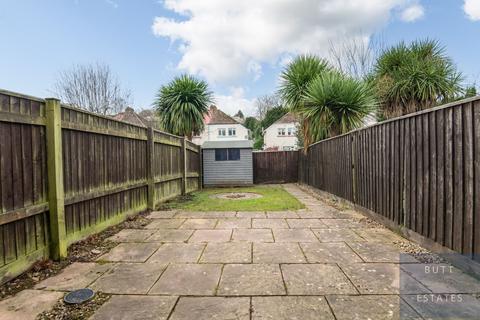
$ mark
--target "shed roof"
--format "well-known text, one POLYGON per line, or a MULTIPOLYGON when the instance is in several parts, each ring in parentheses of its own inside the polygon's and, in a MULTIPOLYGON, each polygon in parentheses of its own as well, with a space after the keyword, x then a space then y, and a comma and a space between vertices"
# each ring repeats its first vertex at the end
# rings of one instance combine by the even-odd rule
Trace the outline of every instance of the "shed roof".
POLYGON ((233 148, 252 149, 253 147, 253 141, 251 140, 231 140, 227 141, 207 141, 203 143, 202 148, 205 149, 214 149, 229 148, 233 148))

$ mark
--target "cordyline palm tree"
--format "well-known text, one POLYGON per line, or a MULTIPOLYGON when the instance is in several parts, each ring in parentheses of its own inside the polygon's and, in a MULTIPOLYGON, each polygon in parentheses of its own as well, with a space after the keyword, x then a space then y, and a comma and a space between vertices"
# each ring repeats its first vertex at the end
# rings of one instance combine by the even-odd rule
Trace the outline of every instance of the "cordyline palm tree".
POLYGON ((359 127, 364 124, 364 119, 375 110, 377 104, 374 93, 369 85, 360 80, 356 80, 332 69, 326 61, 314 56, 300 56, 293 61, 281 75, 281 81, 280 92, 290 108, 299 115, 302 120, 301 125, 302 138, 305 149, 313 142, 343 133, 359 127))
POLYGON ((382 119, 390 118, 432 107, 438 104, 452 99, 462 92, 461 83, 462 77, 451 60, 445 53, 444 48, 436 41, 427 39, 413 42, 408 45, 403 42, 384 51, 378 59, 374 69, 373 79, 381 104, 382 119))
POLYGON ((335 71, 331 71, 323 74, 311 81, 304 95, 304 103, 299 112, 307 122, 307 135, 312 141, 316 141, 330 137, 346 133, 363 125, 366 117, 373 113, 377 107, 377 100, 371 85, 366 82, 347 76, 335 71))
POLYGON ((191 138, 193 134, 199 134, 204 128, 204 117, 208 112, 208 106, 212 100, 212 93, 208 90, 208 86, 206 82, 187 75, 182 75, 173 79, 169 84, 165 85, 160 88, 154 103, 156 109, 159 116, 162 127, 167 131, 173 134, 191 138))
POLYGON ((300 55, 291 62, 280 75, 281 81, 279 93, 289 109, 297 114, 300 118, 300 124, 299 128, 302 135, 301 140, 303 140, 305 151, 312 140, 307 136, 308 130, 308 123, 307 122, 298 111, 300 110, 304 103, 304 96, 310 82, 324 72, 331 70, 331 68, 325 60, 313 55, 300 55))

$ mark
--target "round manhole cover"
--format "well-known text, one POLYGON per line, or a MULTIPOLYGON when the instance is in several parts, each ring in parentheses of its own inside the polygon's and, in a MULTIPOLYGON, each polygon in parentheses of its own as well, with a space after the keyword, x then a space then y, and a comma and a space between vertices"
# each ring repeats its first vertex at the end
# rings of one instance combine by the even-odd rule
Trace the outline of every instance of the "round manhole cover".
POLYGON ((213 198, 231 200, 244 200, 255 199, 263 197, 262 195, 256 193, 246 192, 231 192, 227 193, 223 193, 215 194, 211 196, 213 198))
POLYGON ((67 294, 64 298, 64 302, 68 304, 80 304, 85 302, 93 298, 95 294, 93 290, 86 288, 85 289, 81 289, 73 291, 67 294))

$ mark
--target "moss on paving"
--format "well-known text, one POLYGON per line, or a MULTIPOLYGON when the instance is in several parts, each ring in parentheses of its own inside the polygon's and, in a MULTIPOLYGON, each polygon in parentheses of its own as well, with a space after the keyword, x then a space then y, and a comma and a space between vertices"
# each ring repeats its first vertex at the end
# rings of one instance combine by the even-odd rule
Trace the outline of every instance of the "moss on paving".
POLYGON ((255 186, 251 187, 221 188, 207 188, 197 192, 192 193, 190 197, 183 199, 178 199, 168 203, 168 207, 174 209, 180 209, 190 211, 272 211, 295 210, 304 208, 304 205, 280 186, 255 186), (211 195, 222 193, 228 193, 230 192, 249 192, 261 194, 262 198, 252 199, 224 199, 212 198, 211 195))

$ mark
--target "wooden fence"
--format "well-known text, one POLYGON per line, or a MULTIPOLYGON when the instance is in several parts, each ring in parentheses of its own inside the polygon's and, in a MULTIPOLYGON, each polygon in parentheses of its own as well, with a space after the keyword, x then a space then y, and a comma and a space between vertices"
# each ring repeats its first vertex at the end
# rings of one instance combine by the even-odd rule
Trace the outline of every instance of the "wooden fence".
POLYGON ((480 258, 480 97, 476 97, 387 121, 340 136, 317 143, 309 147, 307 154, 301 153, 299 161, 299 181, 349 200, 358 206, 383 217, 397 226, 411 230, 429 240, 450 249, 476 259, 480 258))
POLYGON ((286 183, 297 182, 298 178, 298 151, 273 151, 257 152, 253 152, 253 166, 254 182, 255 184, 268 183, 286 183))
POLYGON ((130 215, 149 209, 153 209, 161 202, 176 196, 199 188, 200 170, 200 148, 181 137, 115 120, 60 104, 58 100, 37 98, 0 90, 0 284, 21 273, 37 260, 48 257, 59 258, 66 256, 67 245, 120 222, 130 215))

